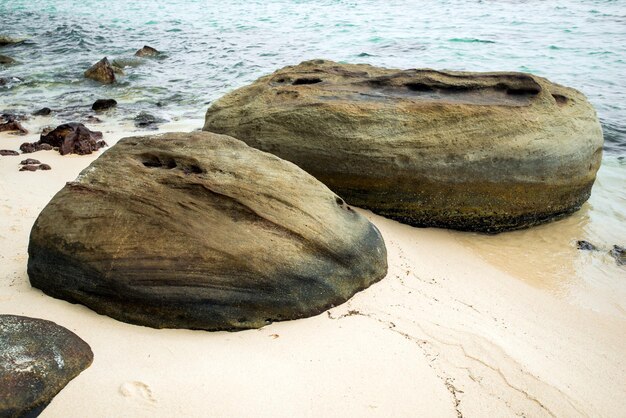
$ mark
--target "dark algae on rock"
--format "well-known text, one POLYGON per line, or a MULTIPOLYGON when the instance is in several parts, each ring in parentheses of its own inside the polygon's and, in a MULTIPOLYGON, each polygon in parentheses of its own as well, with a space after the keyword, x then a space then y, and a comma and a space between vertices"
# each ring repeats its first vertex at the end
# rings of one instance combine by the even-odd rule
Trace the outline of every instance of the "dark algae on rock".
POLYGON ((213 330, 231 330, 261 327, 269 322, 313 316, 344 302, 357 292, 382 279, 387 273, 386 249, 379 230, 320 182, 293 164, 250 147, 231 137, 203 132, 124 138, 82 172, 76 181, 67 184, 42 211, 32 230, 29 245, 28 274, 32 285, 55 297, 82 304, 119 320, 158 328, 173 327, 213 330))
POLYGON ((204 130, 234 136, 253 146, 293 162, 316 177, 349 203, 415 226, 430 226, 489 232, 497 232, 527 227, 566 215, 576 210, 588 199, 601 159, 603 138, 594 109, 580 92, 530 74, 509 72, 477 73, 423 69, 395 70, 362 64, 354 65, 321 60, 314 60, 281 69, 212 103, 206 114, 204 130))
POLYGON ((88 344, 69 330, 47 320, 11 315, 0 315, 0 417, 7 418, 36 417, 65 386, 92 363, 93 354, 88 344))

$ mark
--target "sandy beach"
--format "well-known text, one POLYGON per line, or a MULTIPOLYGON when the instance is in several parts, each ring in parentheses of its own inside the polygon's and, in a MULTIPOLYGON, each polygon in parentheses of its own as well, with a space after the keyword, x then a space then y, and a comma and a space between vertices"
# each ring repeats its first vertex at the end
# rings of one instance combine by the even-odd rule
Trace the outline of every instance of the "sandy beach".
MULTIPOLYGON (((538 256, 551 248, 547 243, 535 250, 532 264, 502 260, 521 260, 519 248, 532 247, 532 232, 519 232, 494 240, 480 235, 429 228, 417 229, 362 211, 383 233, 389 256, 389 273, 385 279, 356 295, 346 303, 316 317, 272 324, 261 329, 230 333, 148 328, 126 324, 95 313, 87 308, 51 298, 30 286, 26 272, 29 232, 37 216, 53 195, 101 154, 61 156, 52 150, 16 157, 0 157, 0 212, 4 223, 0 235, 0 312, 49 319, 75 332, 91 346, 95 362, 65 387, 44 411, 41 417, 268 416, 563 416, 626 417, 626 312, 619 288, 610 300, 593 290, 589 298, 578 297, 532 280, 542 271, 549 271, 555 258, 538 256), (52 166, 52 171, 18 172, 19 162, 30 156, 52 166)), ((110 146, 123 137, 139 134, 127 126, 87 125, 103 132, 110 146)), ((0 137, 0 149, 17 149, 22 142, 35 141, 39 135, 16 136, 3 133, 0 137)), ((201 125, 199 121, 164 124, 160 131, 190 131, 201 125)), ((616 275, 625 271, 615 267, 616 275)))

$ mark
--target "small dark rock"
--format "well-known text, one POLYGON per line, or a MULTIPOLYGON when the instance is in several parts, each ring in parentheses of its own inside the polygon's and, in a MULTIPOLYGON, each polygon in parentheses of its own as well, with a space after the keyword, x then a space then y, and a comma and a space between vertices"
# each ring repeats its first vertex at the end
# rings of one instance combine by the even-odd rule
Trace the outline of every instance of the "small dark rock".
POLYGON ((65 386, 92 363, 93 354, 88 344, 70 331, 50 321, 13 315, 0 315, 0 417, 36 417, 65 386))
POLYGON ((583 240, 578 240, 576 243, 577 248, 580 250, 584 250, 593 251, 597 250, 597 247, 593 244, 587 241, 583 240))
POLYGON ((9 65, 16 64, 17 62, 16 60, 8 56, 0 54, 0 65, 9 65))
POLYGON ((101 141, 96 142, 96 145, 97 149, 100 149, 108 146, 108 144, 103 140, 99 140, 101 141))
POLYGON ((85 119, 86 122, 93 123, 101 123, 102 121, 101 119, 97 117, 92 115, 88 115, 85 119))
POLYGON ((43 163, 45 164, 40 164, 39 166, 39 170, 51 170, 51 166, 47 164, 43 163))
POLYGON ((2 149, 4 150, 0 150, 0 156, 18 156, 19 154, 19 152, 12 150, 8 150, 2 149))
POLYGON ((626 248, 622 247, 623 246, 614 245, 612 250, 610 251, 610 255, 615 259, 618 266, 626 265, 626 248))
POLYGON ((32 153, 37 151, 37 143, 30 143, 26 142, 20 145, 20 150, 24 153, 32 153))
POLYGON ((22 79, 18 77, 14 77, 8 76, 10 77, 0 77, 0 86, 5 86, 14 83, 18 83, 23 82, 23 79, 22 79))
POLYGON ((167 122, 167 120, 142 111, 134 118, 135 126, 141 128, 154 129, 158 129, 157 125, 163 123, 167 122))
POLYGON ((21 171, 35 171, 38 169, 38 165, 24 165, 18 170, 21 171))
POLYGON ((144 47, 136 51, 135 56, 144 57, 149 57, 156 56, 160 55, 160 52, 154 48, 147 45, 144 46, 144 47))
POLYGON ((99 61, 86 71, 84 74, 85 77, 98 81, 105 84, 110 84, 115 82, 115 77, 114 70, 106 57, 99 61))
POLYGON ((45 107, 41 109, 34 112, 33 111, 33 115, 38 116, 46 116, 51 114, 51 109, 47 107, 45 107))
POLYGON ((102 133, 97 131, 91 131, 82 124, 78 123, 70 123, 61 125, 46 135, 41 135, 39 144, 48 144, 53 147, 58 147, 61 155, 64 155, 72 153, 81 155, 90 154, 102 147, 98 145, 98 141, 102 139, 102 133))
POLYGON ((24 153, 31 153, 39 151, 46 151, 51 150, 54 148, 50 145, 45 143, 34 142, 32 143, 24 143, 20 145, 20 150, 24 153))
POLYGON ((24 165, 41 164, 39 160, 34 159, 30 158, 29 158, 25 160, 23 160, 19 163, 22 165, 24 165))
POLYGON ((117 106, 117 101, 113 99, 99 99, 94 102, 92 106, 92 110, 97 111, 101 111, 109 109, 117 106))
POLYGON ((18 132, 22 135, 28 134, 28 130, 21 125, 17 120, 13 120, 0 124, 0 132, 13 131, 18 132))

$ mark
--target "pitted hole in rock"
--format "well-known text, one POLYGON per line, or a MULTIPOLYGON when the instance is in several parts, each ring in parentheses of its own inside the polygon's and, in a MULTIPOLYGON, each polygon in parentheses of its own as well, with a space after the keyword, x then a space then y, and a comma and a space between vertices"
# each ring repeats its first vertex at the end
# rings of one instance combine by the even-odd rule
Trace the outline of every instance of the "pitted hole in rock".
POLYGON ((539 94, 540 90, 536 88, 531 87, 527 87, 513 88, 510 87, 506 89, 506 93, 509 95, 516 96, 535 96, 539 94))
POLYGON ((342 198, 338 197, 335 198, 336 202, 339 206, 343 206, 345 202, 344 201, 342 198))
POLYGON ((418 92, 431 92, 436 91, 434 87, 424 83, 415 82, 411 82, 404 85, 411 91, 418 92))
POLYGON ((569 100, 567 97, 559 94, 552 94, 552 96, 555 100, 557 104, 557 105, 562 106, 567 104, 569 100))
POLYGON ((142 163, 145 167, 152 168, 158 168, 173 169, 177 167, 176 161, 172 158, 166 158, 168 157, 162 159, 157 156, 152 155, 148 156, 144 156, 142 163))
POLYGON ((204 172, 204 170, 198 166, 193 164, 186 166, 183 167, 183 171, 187 174, 200 174, 204 172))
POLYGON ((319 78, 299 78, 295 80, 294 80, 292 84, 293 85, 305 85, 316 84, 321 82, 323 81, 319 78))

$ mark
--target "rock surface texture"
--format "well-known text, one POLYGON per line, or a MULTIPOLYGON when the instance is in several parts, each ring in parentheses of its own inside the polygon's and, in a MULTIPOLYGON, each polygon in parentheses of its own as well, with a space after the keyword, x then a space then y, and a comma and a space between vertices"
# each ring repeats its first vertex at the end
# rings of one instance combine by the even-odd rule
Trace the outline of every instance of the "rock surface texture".
POLYGON ((379 214, 416 226, 432 226, 488 232, 497 232, 530 226, 574 212, 588 199, 601 159, 603 137, 594 109, 580 92, 526 73, 480 73, 385 69, 366 65, 352 65, 316 60, 281 69, 219 99, 207 111, 204 130, 231 135, 255 147, 296 163, 353 205, 368 208, 379 214))
POLYGON ((36 417, 66 385, 92 363, 93 354, 88 344, 67 329, 49 321, 14 315, 0 315, 0 417, 36 417))
POLYGON ((384 277, 387 270, 386 249, 379 231, 321 183, 291 163, 252 148, 234 138, 203 132, 124 138, 83 171, 77 180, 66 185, 43 210, 32 229, 29 246, 28 274, 32 285, 52 296, 83 304, 99 312, 123 321, 154 327, 176 327, 211 330, 256 328, 273 321, 312 316, 349 299, 352 295, 384 277))

